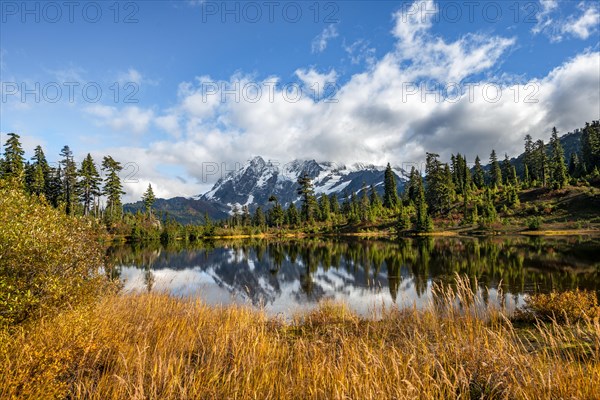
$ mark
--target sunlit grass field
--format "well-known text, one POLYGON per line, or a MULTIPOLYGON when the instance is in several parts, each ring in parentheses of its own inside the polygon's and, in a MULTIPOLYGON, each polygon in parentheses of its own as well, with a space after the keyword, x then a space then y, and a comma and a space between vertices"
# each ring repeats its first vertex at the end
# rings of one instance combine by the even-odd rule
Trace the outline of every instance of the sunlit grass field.
MULTIPOLYGON (((269 318, 262 312, 248 308, 208 306, 196 300, 175 298, 159 294, 111 295, 92 304, 57 314, 3 334, 0 349, 0 398, 165 399, 433 399, 437 398, 496 399, 594 399, 600 397, 600 327, 595 300, 589 304, 588 313, 571 314, 578 318, 570 321, 566 313, 560 322, 511 322, 502 310, 484 304, 470 290, 466 280, 458 279, 457 289, 437 289, 436 300, 425 309, 392 309, 381 311, 377 318, 360 318, 340 304, 324 303, 314 311, 288 320, 269 318)), ((531 303, 533 310, 549 303, 547 298, 531 303)))

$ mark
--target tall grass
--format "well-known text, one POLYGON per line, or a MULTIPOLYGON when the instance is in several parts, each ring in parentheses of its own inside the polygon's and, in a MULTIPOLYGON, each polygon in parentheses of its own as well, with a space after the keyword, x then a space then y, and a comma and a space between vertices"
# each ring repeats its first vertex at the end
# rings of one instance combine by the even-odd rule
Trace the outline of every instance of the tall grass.
POLYGON ((536 327, 524 330, 513 325, 502 310, 483 305, 465 281, 459 280, 457 289, 437 289, 437 300, 425 309, 394 309, 383 311, 379 319, 363 319, 339 304, 324 303, 315 311, 286 320, 267 317, 263 312, 241 307, 212 307, 192 299, 180 299, 158 294, 109 296, 96 303, 44 319, 0 338, 0 398, 51 399, 56 398, 115 399, 390 399, 478 398, 519 399, 562 398, 595 399, 600 395, 600 325, 597 319, 585 318, 576 324, 538 323, 536 327))

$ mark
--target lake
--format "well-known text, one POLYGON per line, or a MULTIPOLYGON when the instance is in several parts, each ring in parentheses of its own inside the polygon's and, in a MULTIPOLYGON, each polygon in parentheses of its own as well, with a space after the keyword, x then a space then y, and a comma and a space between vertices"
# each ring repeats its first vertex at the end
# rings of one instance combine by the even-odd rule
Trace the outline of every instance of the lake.
POLYGON ((207 241, 184 245, 179 244, 164 246, 158 243, 116 246, 108 249, 109 268, 122 280, 125 292, 148 291, 167 292, 177 296, 195 296, 210 304, 248 304, 263 308, 269 314, 286 316, 315 307, 319 301, 330 299, 344 302, 360 314, 369 315, 373 309, 392 305, 421 307, 432 299, 432 285, 452 285, 456 274, 467 276, 486 301, 501 302, 508 307, 522 304, 523 294, 580 288, 600 292, 600 237, 582 237, 542 237, 426 238, 391 240, 353 238, 207 241))

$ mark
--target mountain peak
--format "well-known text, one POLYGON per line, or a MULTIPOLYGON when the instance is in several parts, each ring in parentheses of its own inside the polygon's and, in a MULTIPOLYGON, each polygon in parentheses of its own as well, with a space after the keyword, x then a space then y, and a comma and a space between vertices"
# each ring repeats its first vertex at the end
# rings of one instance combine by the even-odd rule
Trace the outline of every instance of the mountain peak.
MULTIPOLYGON (((210 191, 200 197, 204 200, 220 203, 224 209, 230 209, 235 205, 239 206, 246 205, 252 209, 258 206, 269 207, 268 198, 274 194, 284 206, 299 200, 297 193, 298 186, 297 181, 301 175, 306 174, 312 179, 316 196, 324 194, 328 195, 336 193, 340 196, 360 191, 363 184, 372 185, 379 190, 383 191, 383 178, 385 167, 368 164, 356 163, 349 167, 331 162, 318 162, 313 159, 297 159, 280 166, 267 162, 260 156, 256 156, 249 161, 236 171, 230 172, 225 179, 219 180, 210 191)), ((404 171, 395 169, 399 186, 403 185, 406 180, 404 171)))

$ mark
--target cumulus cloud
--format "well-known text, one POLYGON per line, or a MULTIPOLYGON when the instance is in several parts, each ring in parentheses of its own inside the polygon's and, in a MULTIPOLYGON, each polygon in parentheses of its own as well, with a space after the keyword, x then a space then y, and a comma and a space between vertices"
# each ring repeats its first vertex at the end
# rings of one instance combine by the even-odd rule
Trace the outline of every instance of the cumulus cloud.
POLYGON ((311 48, 313 53, 319 53, 323 52, 326 48, 328 44, 329 40, 338 37, 337 29, 335 25, 331 24, 325 28, 322 32, 313 39, 311 48))

